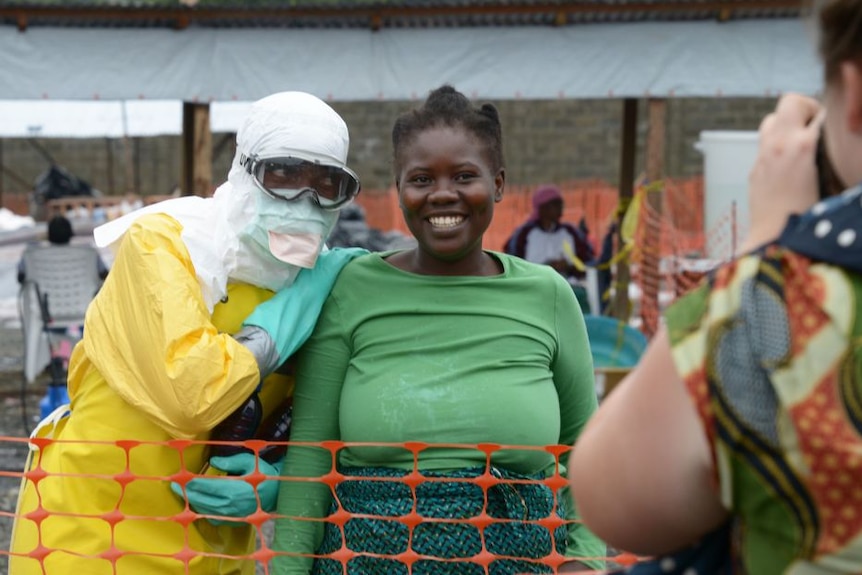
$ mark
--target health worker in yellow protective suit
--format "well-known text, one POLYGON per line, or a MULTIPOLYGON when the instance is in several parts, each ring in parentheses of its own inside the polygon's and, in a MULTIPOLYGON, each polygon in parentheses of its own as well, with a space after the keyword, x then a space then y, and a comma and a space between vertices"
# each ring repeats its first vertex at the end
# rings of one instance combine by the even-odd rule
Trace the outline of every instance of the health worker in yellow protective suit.
POLYGON ((253 403, 266 416, 292 393, 292 379, 278 372, 292 352, 308 337, 338 272, 357 250, 327 250, 323 242, 336 222, 338 211, 359 193, 359 181, 346 165, 349 141, 347 125, 327 104, 309 94, 285 91, 255 102, 237 135, 237 151, 226 182, 210 198, 186 197, 155 204, 96 229, 96 244, 117 249, 111 273, 87 311, 83 337, 71 356, 68 381, 71 403, 44 420, 34 432, 11 542, 10 573, 59 575, 253 574, 256 528, 242 517, 274 509, 278 480, 262 480, 261 474, 278 476, 279 464, 247 452, 211 458, 210 447, 197 441, 208 440, 213 429, 253 403), (188 479, 211 466, 236 477, 188 479), (257 480, 241 480, 252 472, 257 480), (183 445, 169 441, 194 440, 183 445))

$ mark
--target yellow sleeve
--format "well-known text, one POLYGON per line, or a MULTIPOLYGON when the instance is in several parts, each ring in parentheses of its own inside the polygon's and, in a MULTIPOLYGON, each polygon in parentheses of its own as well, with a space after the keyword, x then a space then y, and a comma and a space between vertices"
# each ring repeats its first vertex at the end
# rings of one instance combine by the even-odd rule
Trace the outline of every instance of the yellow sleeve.
POLYGON ((191 438, 211 429, 246 399, 259 383, 259 373, 254 356, 230 336, 218 332, 205 305, 189 254, 181 239, 182 225, 166 214, 142 215, 125 234, 108 278, 87 312, 83 340, 87 355, 115 392, 149 416, 171 435, 180 438, 191 438))
MULTIPOLYGON (((212 315, 212 322, 219 332, 233 334, 239 332, 242 328, 242 323, 257 306, 275 296, 274 292, 264 288, 242 283, 229 283, 227 287, 227 294, 226 301, 216 303, 212 315)), ((263 408, 263 415, 265 419, 273 414, 275 410, 283 407, 283 401, 292 396, 295 383, 289 361, 287 365, 283 366, 265 378, 264 382, 259 391, 259 395, 263 408)))

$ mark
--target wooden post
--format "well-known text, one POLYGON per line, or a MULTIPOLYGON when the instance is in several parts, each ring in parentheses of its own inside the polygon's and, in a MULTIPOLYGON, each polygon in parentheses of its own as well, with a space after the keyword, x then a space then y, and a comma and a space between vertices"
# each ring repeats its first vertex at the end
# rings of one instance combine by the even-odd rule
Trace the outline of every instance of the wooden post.
POLYGON ((133 166, 134 182, 134 187, 138 194, 143 197, 144 195, 142 188, 141 177, 141 138, 136 136, 133 140, 133 158, 132 162, 133 166))
POLYGON ((122 124, 123 136, 122 136, 124 176, 124 193, 128 194, 137 192, 134 185, 134 167, 132 163, 132 156, 131 145, 128 133, 128 121, 126 101, 120 101, 121 108, 122 124))
POLYGON ((738 224, 737 215, 737 203, 735 199, 731 203, 731 249, 729 257, 732 259, 736 256, 737 252, 738 243, 737 228, 738 224))
POLYGON ((202 104, 183 102, 183 132, 182 195, 195 195, 207 197, 212 193, 212 137, 209 118, 210 109, 208 104, 202 104))
POLYGON ((4 190, 5 174, 5 170, 3 166, 3 140, 4 139, 0 138, 0 207, 4 206, 3 199, 4 194, 5 188, 4 190))
POLYGON ((646 165, 647 177, 651 182, 660 180, 663 176, 664 169, 665 127, 666 105, 666 100, 662 99, 651 99, 648 101, 649 107, 649 123, 647 139, 647 160, 646 165))
MULTIPOLYGON (((659 296, 661 285, 660 267, 661 251, 661 221, 663 197, 663 189, 659 186, 647 192, 644 208, 648 208, 652 215, 645 220, 646 227, 641 252, 641 308, 642 330, 648 337, 652 337, 658 329, 660 313, 659 296)), ((646 174, 649 186, 662 180, 664 174, 666 101, 662 99, 649 99, 649 122, 646 152, 646 174)))
POLYGON ((108 195, 113 195, 116 193, 115 186, 114 174, 112 141, 110 137, 105 139, 106 149, 106 172, 108 187, 108 195))
MULTIPOLYGON (((619 207, 627 208, 633 196, 637 133, 637 99, 627 98, 623 100, 623 114, 620 161, 619 207)), ((621 261, 616 264, 613 274, 614 297, 609 306, 608 315, 628 323, 630 316, 630 303, 628 293, 630 281, 630 269, 627 261, 621 261)), ((621 249, 622 241, 620 221, 617 221, 617 244, 621 249)))
POLYGON ((193 143, 194 131, 194 104, 187 102, 183 102, 182 129, 181 140, 182 138, 182 153, 180 187, 182 196, 187 196, 194 195, 193 190, 193 179, 194 173, 193 164, 194 160, 193 153, 194 147, 193 143))

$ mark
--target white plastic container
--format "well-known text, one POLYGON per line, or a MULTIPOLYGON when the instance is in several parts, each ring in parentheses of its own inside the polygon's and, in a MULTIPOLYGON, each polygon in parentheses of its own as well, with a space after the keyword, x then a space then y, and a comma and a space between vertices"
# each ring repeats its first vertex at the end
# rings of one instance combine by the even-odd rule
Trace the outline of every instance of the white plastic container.
POLYGON ((748 178, 757 155, 759 136, 757 131, 702 131, 694 147, 704 155, 704 231, 706 235, 706 257, 722 260, 731 257, 733 250, 744 238, 749 226, 748 201, 748 178))

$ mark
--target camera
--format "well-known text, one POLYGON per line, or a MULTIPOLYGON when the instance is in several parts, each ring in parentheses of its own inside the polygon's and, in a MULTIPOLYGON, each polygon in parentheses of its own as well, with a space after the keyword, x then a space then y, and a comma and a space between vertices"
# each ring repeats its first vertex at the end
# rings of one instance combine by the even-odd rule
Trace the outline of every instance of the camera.
POLYGON ((826 149, 824 135, 824 129, 821 128, 815 153, 815 161, 818 177, 818 190, 819 198, 822 200, 835 195, 841 194, 846 188, 835 170, 827 154, 826 149))

